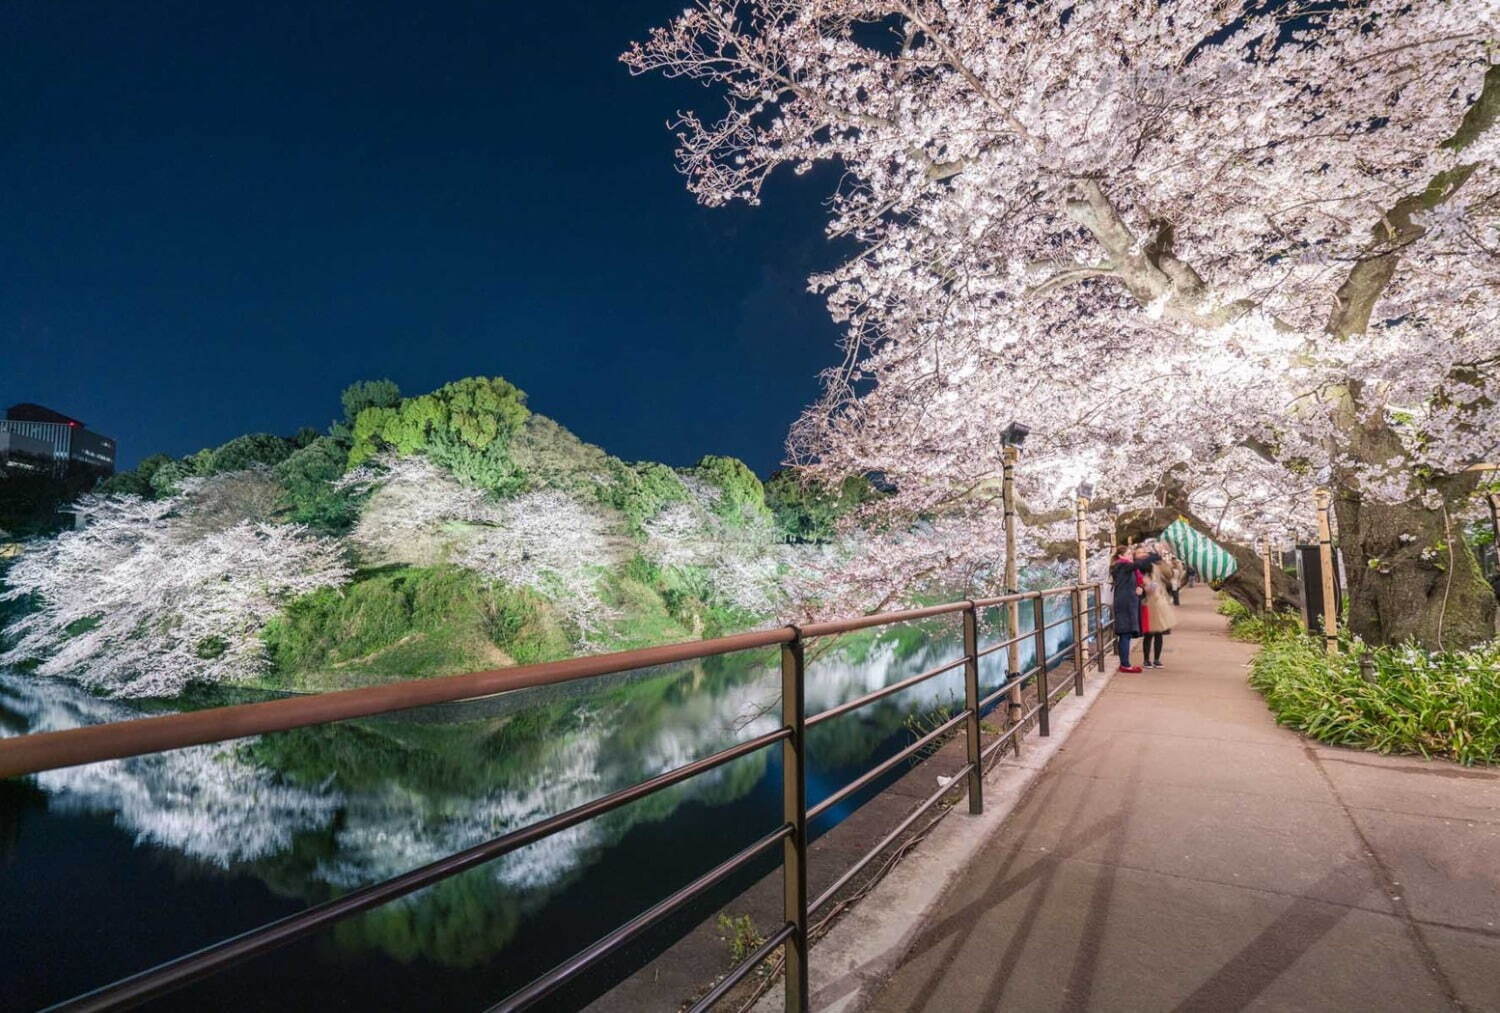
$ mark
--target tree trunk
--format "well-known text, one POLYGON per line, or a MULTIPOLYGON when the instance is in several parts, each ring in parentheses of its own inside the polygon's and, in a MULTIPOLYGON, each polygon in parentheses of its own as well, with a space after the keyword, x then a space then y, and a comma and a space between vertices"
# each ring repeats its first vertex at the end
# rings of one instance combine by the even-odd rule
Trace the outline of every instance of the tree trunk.
MULTIPOLYGON (((1411 640, 1427 650, 1459 650, 1493 637, 1496 600, 1461 532, 1460 507, 1477 488, 1477 474, 1438 476, 1407 500, 1393 503, 1365 497, 1355 468, 1335 468, 1331 492, 1338 525, 1335 540, 1345 564, 1349 603, 1348 626, 1353 633, 1370 644, 1397 644, 1411 640), (1422 502, 1423 496, 1443 505, 1433 510, 1422 502)), ((1339 402, 1334 418, 1342 431, 1344 460, 1387 466, 1399 461, 1409 476, 1422 474, 1419 466, 1408 458, 1399 435, 1382 416, 1360 411, 1358 384, 1351 383, 1339 402)))
POLYGON ((1348 624, 1352 632, 1371 644, 1396 644, 1410 639, 1430 650, 1459 650, 1493 637, 1496 597, 1483 579, 1479 565, 1450 510, 1432 510, 1413 500, 1394 504, 1362 500, 1357 492, 1336 489, 1334 505, 1338 523, 1337 544, 1346 565, 1349 600, 1348 624))

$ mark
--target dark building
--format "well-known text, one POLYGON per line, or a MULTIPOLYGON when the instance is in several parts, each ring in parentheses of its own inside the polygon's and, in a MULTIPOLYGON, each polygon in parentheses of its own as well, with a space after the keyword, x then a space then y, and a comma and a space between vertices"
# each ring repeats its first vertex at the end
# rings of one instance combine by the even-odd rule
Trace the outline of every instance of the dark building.
POLYGON ((0 428, 0 473, 50 475, 55 469, 52 446, 47 442, 0 428))
POLYGON ((36 404, 22 403, 7 408, 5 420, 0 420, 0 435, 8 438, 0 447, 0 458, 9 467, 12 453, 24 456, 35 456, 38 446, 43 447, 55 473, 65 473, 73 467, 85 468, 103 475, 114 474, 116 448, 114 440, 89 430, 83 422, 36 404))

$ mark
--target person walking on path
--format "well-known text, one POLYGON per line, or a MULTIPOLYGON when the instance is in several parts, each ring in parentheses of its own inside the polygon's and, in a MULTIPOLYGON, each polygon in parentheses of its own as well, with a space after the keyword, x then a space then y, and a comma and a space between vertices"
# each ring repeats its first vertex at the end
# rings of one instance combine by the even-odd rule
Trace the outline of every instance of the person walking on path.
POLYGON ((1115 558, 1110 568, 1112 587, 1113 615, 1120 663, 1119 672, 1140 673, 1144 669, 1130 664, 1130 642, 1142 632, 1142 598, 1144 594, 1144 576, 1161 557, 1156 553, 1142 552, 1138 558, 1128 546, 1121 545, 1116 548, 1115 558))
MULTIPOLYGON (((1171 631, 1176 622, 1169 584, 1172 574, 1172 568, 1166 559, 1153 565, 1144 576, 1141 623, 1143 640, 1142 646, 1143 664, 1145 668, 1162 668, 1161 656, 1164 644, 1164 636, 1171 631)), ((1138 546, 1137 559, 1143 554, 1138 546)))

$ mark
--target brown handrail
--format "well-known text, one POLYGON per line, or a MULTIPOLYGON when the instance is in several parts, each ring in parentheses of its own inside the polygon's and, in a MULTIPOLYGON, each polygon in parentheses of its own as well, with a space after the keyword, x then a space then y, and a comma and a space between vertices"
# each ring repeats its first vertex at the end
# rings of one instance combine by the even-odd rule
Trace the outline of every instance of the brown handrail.
POLYGON ((553 684, 793 642, 798 633, 792 626, 711 639, 451 676, 402 681, 396 683, 89 726, 73 729, 0 739, 0 778, 244 737, 446 703, 471 700, 513 690, 553 684))
POLYGON ((890 771, 969 718, 966 710, 922 736, 883 762, 842 787, 808 809, 808 820, 813 820, 890 771))
POLYGON ((724 977, 715 987, 692 1006, 688 1013, 704 1013, 711 1008, 763 962, 773 952, 796 933, 797 926, 790 922, 783 925, 781 929, 770 936, 752 953, 724 977))
POLYGON ((911 621, 958 612, 968 607, 969 601, 960 601, 916 609, 874 614, 848 619, 811 623, 798 626, 804 639, 839 634, 880 625, 911 621))
POLYGON ((602 958, 607 956, 688 901, 700 895, 792 834, 793 826, 784 824, 776 830, 743 849, 580 952, 569 958, 519 991, 490 1007, 485 1013, 508 1013, 525 1008, 551 992, 602 958))
MULTIPOLYGON (((972 604, 962 601, 922 608, 731 635, 724 637, 486 671, 351 689, 0 739, 0 779, 66 767, 440 704, 471 700, 501 693, 782 644, 872 627, 960 612, 972 604)), ((977 608, 1071 591, 1067 587, 975 600, 972 605, 977 608)))

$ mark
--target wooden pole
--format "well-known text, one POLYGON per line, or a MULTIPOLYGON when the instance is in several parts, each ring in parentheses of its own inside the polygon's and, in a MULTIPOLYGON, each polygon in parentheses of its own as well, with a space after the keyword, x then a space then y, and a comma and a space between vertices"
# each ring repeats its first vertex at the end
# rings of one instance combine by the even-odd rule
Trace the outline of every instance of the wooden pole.
MULTIPOLYGON (((1078 573, 1076 582, 1080 589, 1088 583, 1086 514, 1089 498, 1079 495, 1076 500, 1076 530, 1078 573)), ((1073 597, 1075 615, 1074 638, 1081 651, 1088 634, 1088 625, 1084 612, 1087 600, 1087 591, 1081 589, 1073 597)), ((1079 653, 1075 661, 1075 671, 1081 673, 1083 654, 1079 653)), ((1081 693, 1081 674, 1078 684, 1081 693)))
POLYGON ((1263 558, 1264 608, 1267 613, 1273 610, 1274 600, 1272 586, 1272 551, 1270 538, 1268 536, 1263 539, 1263 558))
POLYGON ((1078 569, 1077 584, 1082 586, 1088 583, 1086 513, 1089 500, 1081 496, 1076 499, 1076 530, 1078 569))
MULTIPOLYGON (((1010 595, 1018 593, 1018 563, 1016 549, 1016 516, 1014 482, 1014 469, 1019 457, 1019 447, 1008 445, 1004 448, 1002 493, 1006 547, 1005 576, 1005 594, 1010 595)), ((1015 639, 1019 633, 1020 611, 1018 601, 1012 601, 1007 605, 1008 625, 1007 638, 1013 640, 1008 649, 1008 679, 1020 672, 1020 644, 1015 639)), ((1010 720, 1018 721, 1022 712, 1021 688, 1017 685, 1010 690, 1009 699, 1010 720)), ((1013 736, 1018 749, 1021 735, 1013 736)))
POLYGON ((1330 496, 1326 488, 1320 487, 1315 491, 1322 585, 1323 609, 1323 631, 1326 653, 1338 654, 1337 627, 1337 602, 1335 601, 1331 528, 1329 516, 1330 496))

